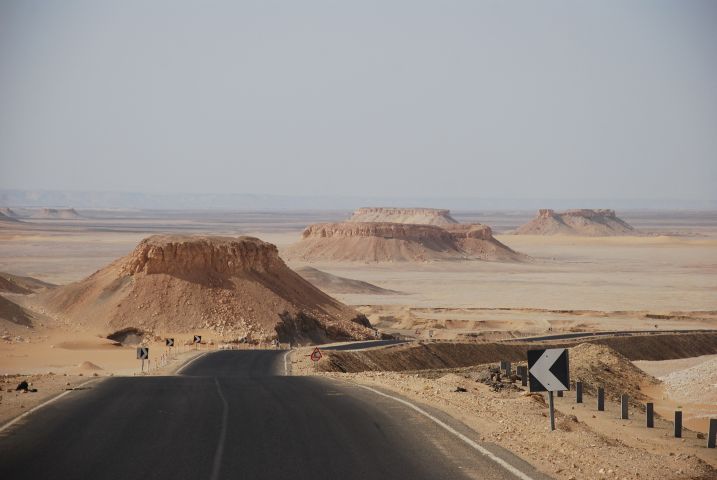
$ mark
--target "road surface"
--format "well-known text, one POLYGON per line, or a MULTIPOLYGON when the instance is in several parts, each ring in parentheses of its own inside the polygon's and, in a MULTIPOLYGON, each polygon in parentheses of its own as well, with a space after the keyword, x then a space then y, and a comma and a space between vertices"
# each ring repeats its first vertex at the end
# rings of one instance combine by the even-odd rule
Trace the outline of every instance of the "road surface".
MULTIPOLYGON (((513 479, 518 478, 428 418, 398 402, 349 383, 324 378, 283 376, 283 351, 261 351, 222 351, 205 355, 187 366, 179 376, 155 377, 117 377, 94 383, 87 391, 74 392, 41 409, 9 428, 0 435, 0 479, 193 479, 361 479, 513 479)), ((489 448, 535 479, 543 479, 531 467, 494 446, 489 448)), ((455 421, 441 417, 459 431, 476 440, 478 435, 455 421)))

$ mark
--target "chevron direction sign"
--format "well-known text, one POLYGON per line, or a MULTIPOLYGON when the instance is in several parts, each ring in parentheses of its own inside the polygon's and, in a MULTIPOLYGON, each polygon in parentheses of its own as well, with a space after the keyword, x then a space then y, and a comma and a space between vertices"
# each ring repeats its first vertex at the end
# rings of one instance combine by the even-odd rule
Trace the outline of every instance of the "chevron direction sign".
POLYGON ((530 350, 527 352, 528 358, 528 365, 530 385, 530 392, 541 392, 545 391, 550 392, 569 390, 569 371, 568 350, 563 348, 550 349, 530 350))
POLYGON ((198 344, 201 343, 201 338, 203 338, 199 335, 194 335, 193 342, 194 344, 198 344))
POLYGON ((173 347, 174 345, 174 339, 172 338, 166 338, 165 341, 166 346, 169 347, 173 347))
POLYGON ((138 347, 137 350, 137 359, 142 359, 140 360, 148 359, 149 353, 149 348, 147 347, 138 347))

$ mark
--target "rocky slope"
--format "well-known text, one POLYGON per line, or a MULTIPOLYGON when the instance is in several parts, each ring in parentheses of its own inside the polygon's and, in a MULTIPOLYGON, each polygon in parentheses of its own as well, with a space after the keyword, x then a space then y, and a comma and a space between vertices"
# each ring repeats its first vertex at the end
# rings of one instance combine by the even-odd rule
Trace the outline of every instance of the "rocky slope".
POLYGON ((513 251, 493 238, 489 227, 478 225, 456 225, 447 229, 432 225, 424 225, 378 222, 343 222, 311 225, 304 230, 301 240, 287 249, 285 257, 292 260, 309 261, 402 262, 407 261, 411 262, 466 259, 476 259, 496 261, 518 261, 526 257, 513 251))
POLYGON ((30 277, 19 276, 4 272, 0 272, 0 292, 23 294, 29 294, 41 290, 54 287, 55 285, 30 277))
POLYGON ((4 207, 0 208, 0 214, 10 218, 19 218, 19 215, 11 209, 7 207, 4 207))
POLYGON ((635 229, 617 216, 614 210, 606 209, 591 210, 587 209, 570 210, 560 213, 550 209, 541 209, 533 220, 517 229, 515 234, 532 235, 565 235, 596 236, 637 235, 635 229))
POLYGON ((376 207, 366 207, 357 209, 349 219, 348 222, 382 222, 412 224, 423 224, 444 226, 459 223, 450 216, 450 211, 443 209, 421 208, 398 208, 376 207))
POLYGON ((152 236, 142 241, 131 254, 116 261, 82 281, 40 294, 46 310, 62 319, 107 333, 128 328, 151 332, 191 332, 199 329, 210 330, 224 337, 266 341, 278 338, 281 342, 320 343, 330 340, 374 338, 374 333, 365 317, 322 292, 286 266, 279 256, 275 246, 252 237, 197 237, 177 236, 152 236))
POLYGON ((401 293, 391 290, 382 288, 367 282, 334 275, 308 266, 295 269, 301 276, 318 288, 327 293, 387 295, 401 293))
POLYGON ((21 222, 17 219, 13 217, 8 216, 5 214, 0 212, 0 223, 17 223, 21 222))

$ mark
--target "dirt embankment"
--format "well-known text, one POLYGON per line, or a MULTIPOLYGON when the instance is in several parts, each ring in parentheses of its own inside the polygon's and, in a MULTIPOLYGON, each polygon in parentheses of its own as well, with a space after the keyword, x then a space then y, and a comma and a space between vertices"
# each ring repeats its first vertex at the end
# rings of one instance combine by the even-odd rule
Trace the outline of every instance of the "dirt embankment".
POLYGON ((520 261, 528 258, 524 255, 519 254, 493 238, 490 228, 483 225, 457 225, 447 229, 432 225, 423 225, 379 222, 346 222, 309 225, 304 231, 301 240, 287 249, 284 255, 287 259, 299 261, 380 262, 418 262, 448 260, 476 259, 490 261, 520 261))
POLYGON ((458 368, 501 361, 522 362, 527 358, 527 350, 542 348, 575 347, 578 343, 591 344, 608 347, 629 360, 661 360, 690 357, 717 353, 717 333, 698 333, 696 334, 644 335, 629 337, 613 337, 587 341, 583 339, 575 342, 518 344, 514 343, 470 343, 424 342, 405 344, 385 348, 360 351, 327 351, 327 360, 320 365, 324 371, 356 372, 369 371, 406 371, 432 369, 458 368))
POLYGON ((55 316, 74 324, 86 326, 106 334, 131 327, 147 332, 189 332, 204 328, 224 337, 263 341, 277 339, 283 342, 322 343, 330 340, 375 338, 364 316, 322 292, 286 266, 279 256, 276 246, 251 237, 197 237, 176 235, 150 237, 142 241, 131 254, 116 261, 82 281, 38 294, 39 305, 55 316))
POLYGON ((569 210, 559 213, 551 209, 541 209, 532 221, 518 228, 514 233, 525 235, 563 235, 598 236, 633 235, 637 234, 634 228, 616 215, 615 210, 603 209, 592 210, 588 209, 569 210))
POLYGON ((0 292, 23 294, 29 294, 41 290, 55 287, 55 285, 30 277, 19 276, 4 272, 0 272, 0 292))
POLYGON ((413 224, 423 224, 444 226, 458 223, 455 219, 451 217, 449 210, 444 209, 422 208, 401 208, 379 207, 366 207, 355 210, 347 222, 383 222, 413 224))

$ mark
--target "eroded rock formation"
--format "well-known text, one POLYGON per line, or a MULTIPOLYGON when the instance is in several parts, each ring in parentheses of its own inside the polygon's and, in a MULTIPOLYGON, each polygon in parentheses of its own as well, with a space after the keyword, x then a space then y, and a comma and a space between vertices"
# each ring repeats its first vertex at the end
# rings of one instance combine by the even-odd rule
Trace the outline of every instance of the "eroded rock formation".
POLYGON ((421 208, 400 208, 378 207, 366 207, 357 209, 349 219, 348 222, 383 222, 413 224, 444 225, 457 224, 458 222, 451 217, 449 210, 443 209, 421 208))
POLYGON ((615 211, 610 209, 576 209, 558 213, 551 209, 540 209, 536 217, 530 222, 517 229, 515 234, 532 235, 563 235, 598 236, 633 235, 638 233, 635 229, 617 216, 615 211))
POLYGON ((319 343, 331 340, 373 338, 375 333, 359 313, 322 292, 286 266, 279 256, 275 246, 252 237, 237 237, 152 236, 142 241, 129 255, 118 260, 82 281, 41 294, 48 311, 57 317, 107 333, 132 327, 147 332, 192 332, 209 330, 225 338, 243 338, 262 341, 277 339, 283 342, 319 343))

